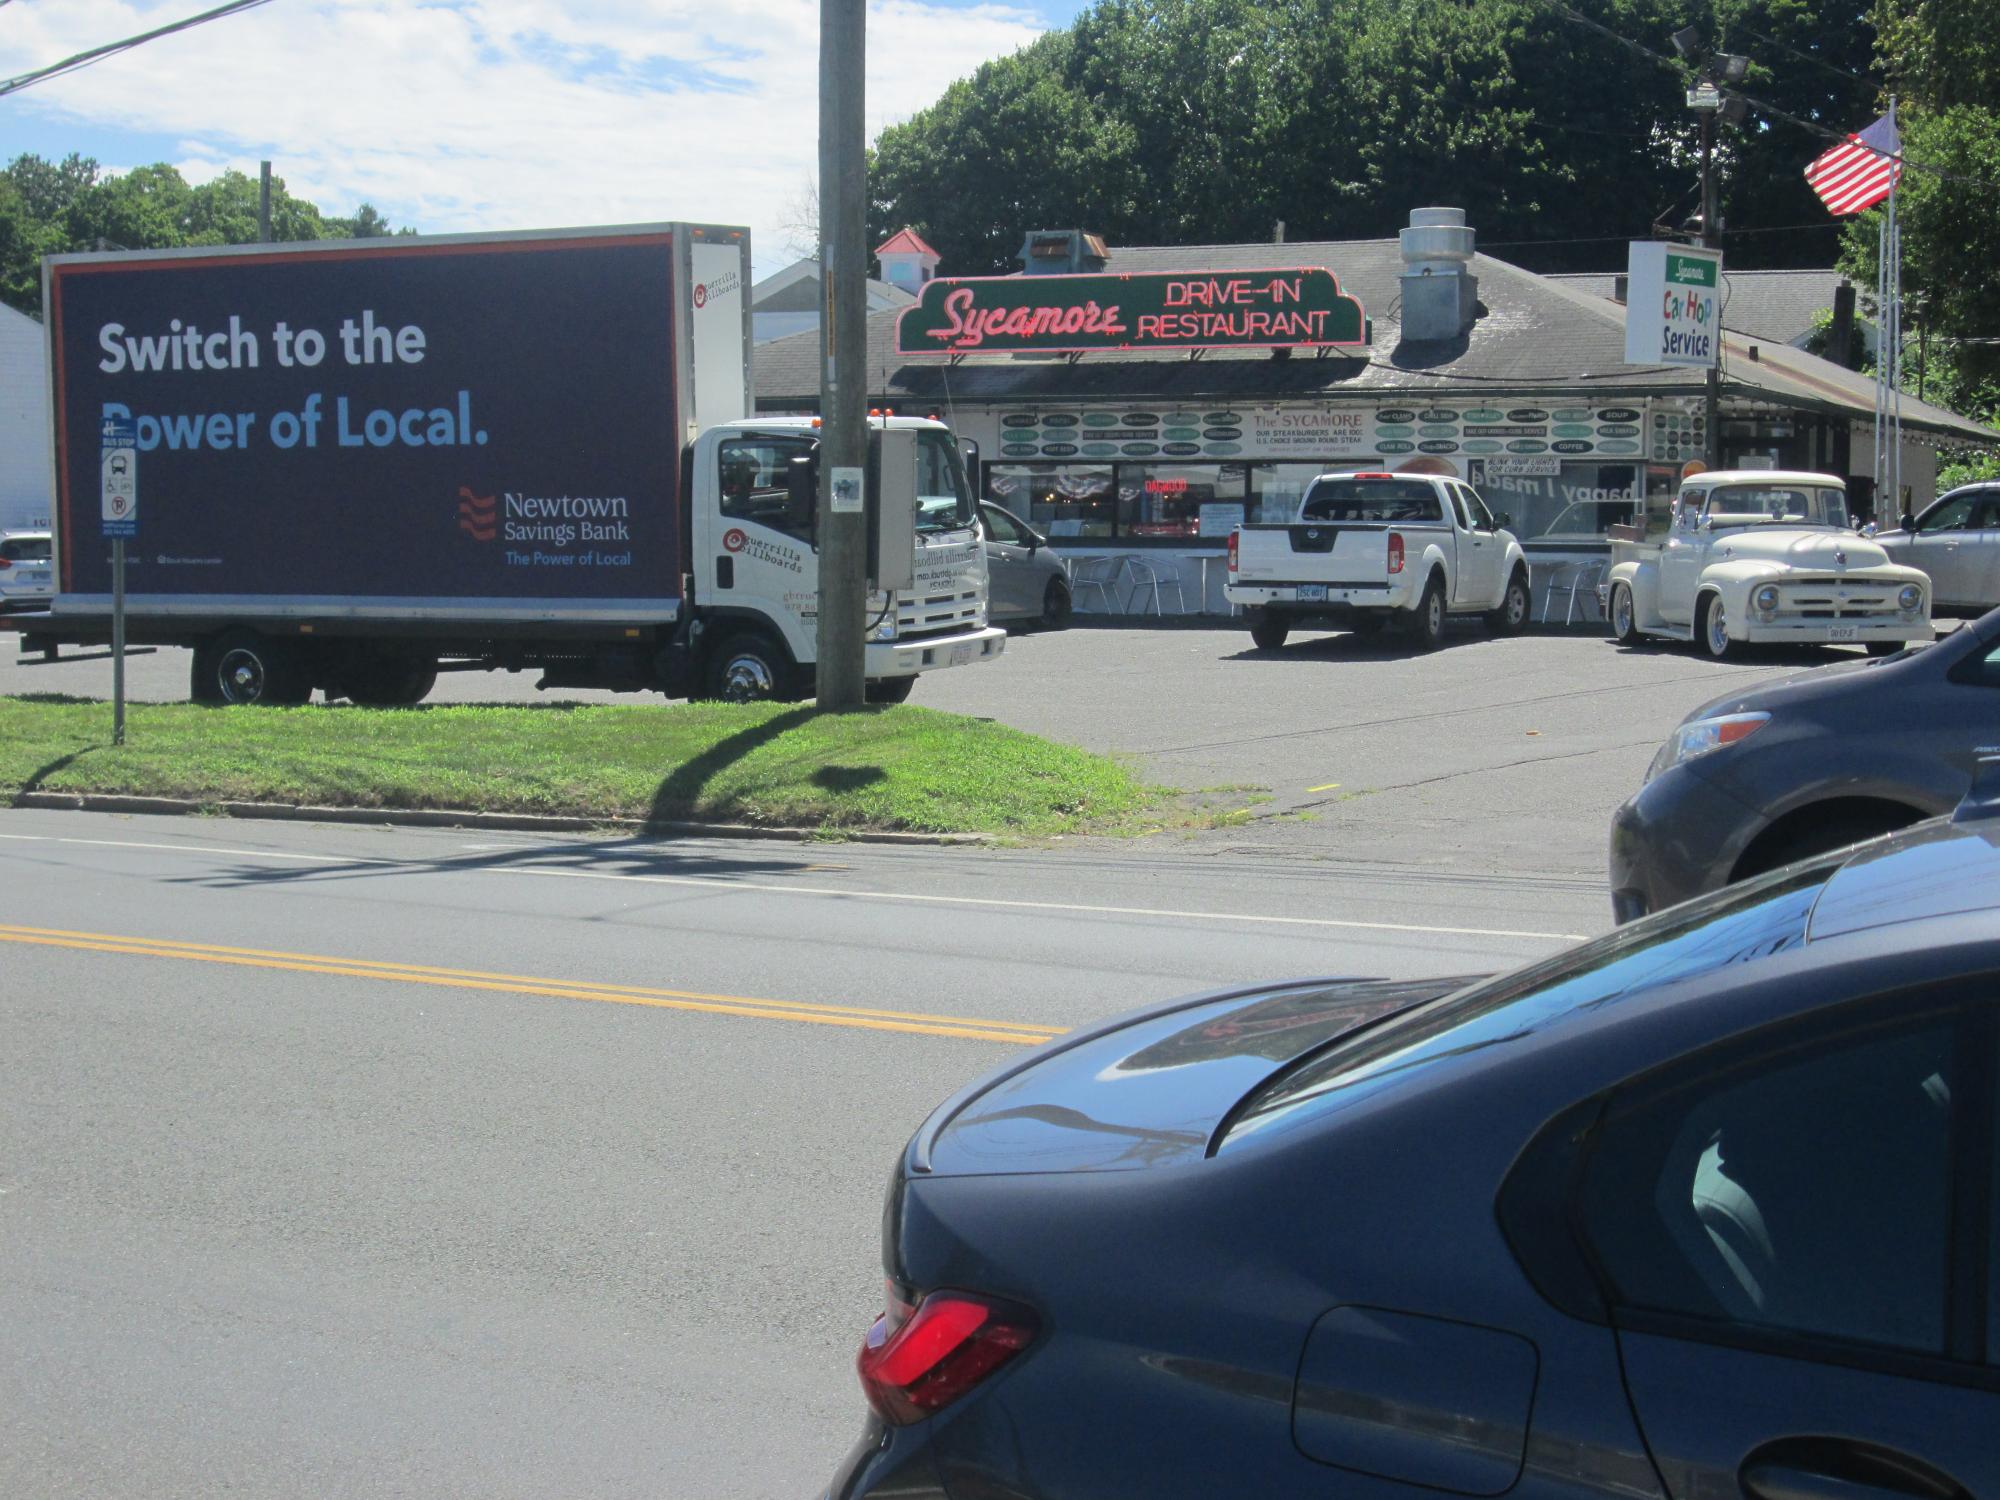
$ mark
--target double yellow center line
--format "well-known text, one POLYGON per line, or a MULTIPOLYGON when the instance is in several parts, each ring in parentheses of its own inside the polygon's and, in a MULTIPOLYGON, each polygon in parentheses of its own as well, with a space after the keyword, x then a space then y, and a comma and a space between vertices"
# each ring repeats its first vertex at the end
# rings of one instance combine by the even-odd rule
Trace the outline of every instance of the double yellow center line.
POLYGON ((1033 1046, 1063 1033, 1065 1028, 1033 1024, 560 979, 149 938, 0 924, 0 942, 402 983, 652 1007, 751 1018, 1033 1046))

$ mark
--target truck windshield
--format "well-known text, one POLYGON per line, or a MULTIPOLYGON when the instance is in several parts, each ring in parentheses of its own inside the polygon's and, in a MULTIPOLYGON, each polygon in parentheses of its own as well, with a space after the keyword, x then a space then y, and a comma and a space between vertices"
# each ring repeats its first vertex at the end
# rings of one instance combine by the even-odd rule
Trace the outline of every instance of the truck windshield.
POLYGON ((972 524, 973 509, 971 493, 958 446, 950 434, 929 430, 919 433, 917 482, 919 505, 916 528, 919 532, 934 533, 967 528, 972 524))
POLYGON ((1773 524, 1845 526, 1849 524, 1844 492, 1838 488, 1803 485, 1735 485, 1716 488, 1710 496, 1706 512, 1715 526, 1773 524))
POLYGON ((1424 481, 1393 479, 1320 478, 1314 482, 1302 504, 1299 519, 1305 522, 1403 522, 1442 521, 1444 517, 1436 490, 1424 481))

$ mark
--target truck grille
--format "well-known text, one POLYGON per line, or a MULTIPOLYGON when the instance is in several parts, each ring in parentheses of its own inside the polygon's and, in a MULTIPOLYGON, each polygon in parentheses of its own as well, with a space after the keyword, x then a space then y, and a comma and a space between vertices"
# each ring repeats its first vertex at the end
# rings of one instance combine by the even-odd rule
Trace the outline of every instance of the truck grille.
POLYGON ((1790 579, 1780 581, 1777 617, 1811 620, 1848 621, 1897 618, 1901 613, 1896 600, 1901 583, 1846 579, 1790 579))
POLYGON ((897 613, 899 641, 909 641, 971 628, 975 623, 980 594, 975 590, 935 593, 919 596, 899 595, 897 613))

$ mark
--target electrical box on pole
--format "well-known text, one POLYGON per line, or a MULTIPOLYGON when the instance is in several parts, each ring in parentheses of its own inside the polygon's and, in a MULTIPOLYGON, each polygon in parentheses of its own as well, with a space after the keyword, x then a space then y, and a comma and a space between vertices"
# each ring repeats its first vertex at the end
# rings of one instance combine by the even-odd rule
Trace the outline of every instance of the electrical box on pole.
POLYGON ((872 433, 868 517, 868 576, 871 588, 885 591, 906 590, 914 587, 919 445, 916 432, 906 429, 883 428, 872 433))

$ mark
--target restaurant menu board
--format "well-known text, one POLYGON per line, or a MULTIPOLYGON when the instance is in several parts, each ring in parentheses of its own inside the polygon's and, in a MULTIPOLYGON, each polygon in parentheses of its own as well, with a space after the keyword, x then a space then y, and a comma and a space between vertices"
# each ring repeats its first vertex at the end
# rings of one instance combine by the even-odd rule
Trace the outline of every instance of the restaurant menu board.
MULTIPOLYGON (((1270 408, 1247 407, 1194 410, 1060 409, 1002 414, 998 460, 1059 461, 1262 459, 1381 459, 1389 468, 1418 457, 1551 456, 1557 458, 1646 458, 1649 414, 1635 405, 1493 405, 1270 408)), ((1653 424, 1654 442, 1681 434, 1687 417, 1675 412, 1673 427, 1657 419, 1653 424)))

